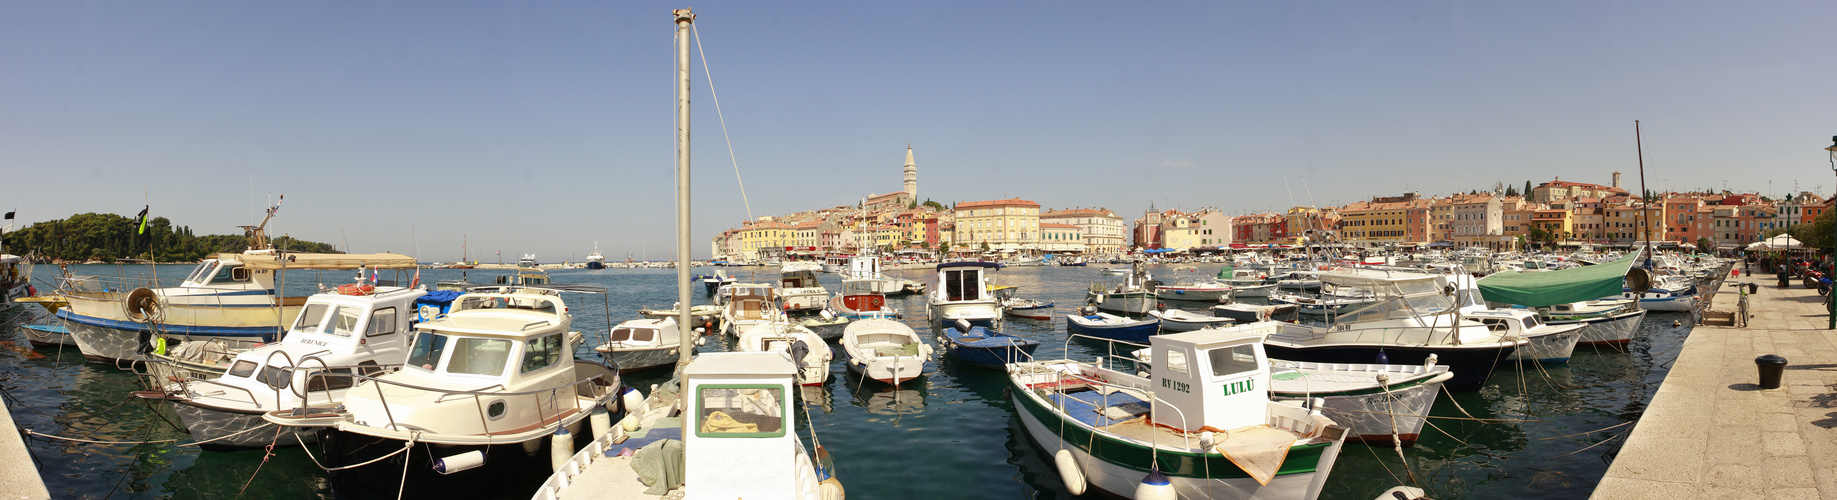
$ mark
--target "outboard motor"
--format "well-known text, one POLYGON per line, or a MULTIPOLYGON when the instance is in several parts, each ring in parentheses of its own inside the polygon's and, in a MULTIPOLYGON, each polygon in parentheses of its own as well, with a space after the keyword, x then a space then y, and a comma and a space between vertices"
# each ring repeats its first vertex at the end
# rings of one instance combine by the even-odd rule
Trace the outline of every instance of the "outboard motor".
POLYGON ((955 321, 955 327, 959 332, 968 333, 972 327, 971 323, 965 319, 960 318, 955 321))
POLYGON ((809 346, 801 340, 795 340, 789 347, 789 352, 801 374, 806 366, 805 359, 810 352, 809 346))

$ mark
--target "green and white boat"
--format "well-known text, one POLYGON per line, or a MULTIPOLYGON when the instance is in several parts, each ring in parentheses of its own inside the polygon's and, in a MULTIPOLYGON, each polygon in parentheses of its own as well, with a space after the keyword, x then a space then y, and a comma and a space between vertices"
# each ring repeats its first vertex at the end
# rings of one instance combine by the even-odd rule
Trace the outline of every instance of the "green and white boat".
POLYGON ((1154 365, 1151 379, 1085 361, 1061 360, 1009 363, 1010 394, 1030 437, 1043 449, 1052 454, 1069 491, 1080 495, 1087 486, 1134 498, 1214 498, 1317 499, 1346 438, 1347 429, 1301 403, 1270 400, 1271 369, 1258 334, 1240 331, 1204 330, 1150 337, 1154 365))

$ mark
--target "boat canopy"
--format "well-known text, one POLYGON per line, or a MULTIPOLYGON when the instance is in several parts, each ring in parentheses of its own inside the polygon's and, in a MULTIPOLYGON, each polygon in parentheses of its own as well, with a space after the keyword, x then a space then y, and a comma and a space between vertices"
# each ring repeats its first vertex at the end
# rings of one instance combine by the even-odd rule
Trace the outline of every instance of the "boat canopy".
POLYGON ((285 255, 286 263, 273 259, 244 259, 242 255, 234 254, 217 254, 219 259, 244 261, 245 267, 252 269, 353 269, 360 267, 372 269, 408 269, 418 267, 415 259, 405 255, 389 253, 369 254, 341 254, 293 253, 285 255))
POLYGON ((1623 290, 1625 275, 1642 252, 1632 252, 1617 260, 1597 265, 1537 272, 1496 273, 1477 280, 1477 285, 1486 301, 1532 307, 1539 307, 1577 302, 1620 295, 1623 290))

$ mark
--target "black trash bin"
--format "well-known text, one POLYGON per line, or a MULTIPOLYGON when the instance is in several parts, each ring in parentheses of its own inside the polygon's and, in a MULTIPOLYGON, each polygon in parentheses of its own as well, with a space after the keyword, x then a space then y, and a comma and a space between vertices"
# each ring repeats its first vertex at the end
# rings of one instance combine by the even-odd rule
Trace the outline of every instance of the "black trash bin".
POLYGON ((1747 283, 1748 290, 1750 295, 1758 294, 1758 283, 1747 283))
POLYGON ((1788 363, 1787 359, 1773 354, 1756 357, 1755 362, 1759 371, 1759 385, 1761 389, 1776 389, 1780 387, 1783 371, 1788 363))

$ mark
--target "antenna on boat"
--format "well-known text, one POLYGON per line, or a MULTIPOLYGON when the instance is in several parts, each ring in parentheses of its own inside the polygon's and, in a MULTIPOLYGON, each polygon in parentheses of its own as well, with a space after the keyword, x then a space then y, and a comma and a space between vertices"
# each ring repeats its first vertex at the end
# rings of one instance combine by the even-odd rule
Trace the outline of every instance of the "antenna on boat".
POLYGON ((1636 149, 1638 156, 1638 165, 1640 172, 1640 180, 1642 192, 1639 198, 1641 214, 1643 221, 1640 230, 1645 241, 1646 262, 1645 269, 1651 269, 1652 250, 1650 237, 1651 233, 1650 218, 1650 201, 1646 197, 1647 188, 1645 183, 1643 163, 1643 147, 1640 129, 1639 120, 1635 120, 1636 142, 1636 149))

